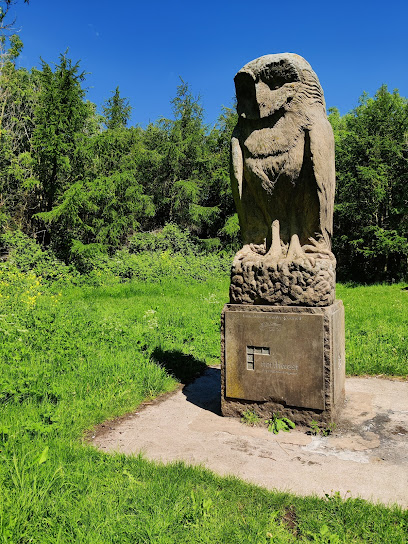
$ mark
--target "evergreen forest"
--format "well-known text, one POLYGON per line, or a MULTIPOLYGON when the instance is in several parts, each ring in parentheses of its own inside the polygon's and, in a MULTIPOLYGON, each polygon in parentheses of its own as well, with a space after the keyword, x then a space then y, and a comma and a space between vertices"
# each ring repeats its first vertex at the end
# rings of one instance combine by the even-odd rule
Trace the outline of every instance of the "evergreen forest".
MULTIPOLYGON (((160 244, 160 234, 165 227, 197 252, 235 250, 239 244, 239 227, 229 184, 229 149, 231 134, 237 119, 235 108, 221 107, 217 123, 212 127, 206 126, 201 102, 182 78, 172 101, 172 119, 161 118, 145 127, 128 125, 132 107, 117 87, 104 102, 101 113, 86 97, 86 79, 80 64, 62 53, 55 64, 41 60, 40 68, 17 68, 17 60, 24 46, 18 34, 11 33, 3 22, 0 63, 0 243, 3 260, 13 252, 26 253, 29 246, 36 254, 34 243, 54 257, 81 272, 89 272, 98 260, 109 258, 118 251, 155 250, 160 244)), ((373 97, 363 94, 354 110, 342 116, 334 107, 328 116, 335 133, 337 180, 333 246, 338 260, 338 280, 362 282, 399 281, 407 277, 408 241, 408 101, 396 91, 390 92, 384 84, 373 97)))

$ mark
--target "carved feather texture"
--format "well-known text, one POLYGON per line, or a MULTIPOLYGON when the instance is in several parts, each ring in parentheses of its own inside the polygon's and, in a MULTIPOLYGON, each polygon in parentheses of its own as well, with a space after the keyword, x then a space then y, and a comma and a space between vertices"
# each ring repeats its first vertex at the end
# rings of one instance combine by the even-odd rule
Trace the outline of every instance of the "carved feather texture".
POLYGON ((237 207, 244 243, 262 244, 269 237, 272 223, 277 219, 281 227, 282 243, 288 243, 292 235, 298 235, 302 245, 306 245, 310 238, 323 239, 329 249, 332 230, 335 181, 333 132, 326 116, 324 96, 318 78, 307 61, 296 54, 285 53, 261 57, 245 65, 235 77, 239 120, 233 136, 231 159, 231 175, 234 197, 237 207))

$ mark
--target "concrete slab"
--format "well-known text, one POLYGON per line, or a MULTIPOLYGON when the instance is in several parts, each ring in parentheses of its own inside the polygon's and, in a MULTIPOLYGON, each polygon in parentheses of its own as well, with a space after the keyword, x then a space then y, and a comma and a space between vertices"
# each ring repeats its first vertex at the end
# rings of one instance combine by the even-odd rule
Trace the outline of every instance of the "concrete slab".
POLYGON ((327 437, 310 435, 307 428, 297 428, 288 433, 272 434, 264 427, 248 427, 236 419, 221 417, 220 412, 220 369, 210 367, 204 375, 191 384, 164 398, 142 407, 138 412, 97 427, 91 437, 95 446, 107 452, 142 453, 149 459, 165 463, 178 460, 194 465, 202 465, 221 475, 232 474, 247 481, 269 489, 277 489, 303 495, 315 494, 319 496, 339 491, 342 496, 360 497, 371 501, 408 507, 408 382, 374 378, 346 378, 346 404, 335 432, 327 437))

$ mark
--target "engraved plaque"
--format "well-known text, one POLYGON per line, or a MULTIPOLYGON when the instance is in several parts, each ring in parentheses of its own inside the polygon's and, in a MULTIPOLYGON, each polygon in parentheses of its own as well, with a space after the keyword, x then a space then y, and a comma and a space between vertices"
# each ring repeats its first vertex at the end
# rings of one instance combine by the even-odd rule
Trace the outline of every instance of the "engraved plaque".
POLYGON ((226 396, 232 398, 259 401, 273 400, 290 406, 325 410, 323 373, 324 367, 324 316, 312 314, 241 311, 233 311, 225 314, 225 364, 226 396))

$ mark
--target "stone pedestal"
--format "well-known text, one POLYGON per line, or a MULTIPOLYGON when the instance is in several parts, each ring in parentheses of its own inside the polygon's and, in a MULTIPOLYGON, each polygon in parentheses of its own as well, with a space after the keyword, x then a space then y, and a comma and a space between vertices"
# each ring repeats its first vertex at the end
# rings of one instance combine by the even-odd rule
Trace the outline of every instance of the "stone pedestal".
POLYGON ((278 306, 235 304, 225 304, 222 315, 222 347, 221 354, 222 376, 222 398, 221 405, 223 415, 239 417, 248 407, 266 419, 276 412, 299 424, 310 425, 312 420, 325 424, 334 422, 344 403, 345 373, 345 355, 344 308, 342 302, 338 300, 334 304, 324 307, 278 306))

